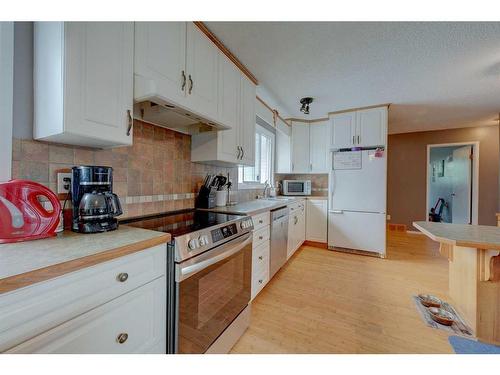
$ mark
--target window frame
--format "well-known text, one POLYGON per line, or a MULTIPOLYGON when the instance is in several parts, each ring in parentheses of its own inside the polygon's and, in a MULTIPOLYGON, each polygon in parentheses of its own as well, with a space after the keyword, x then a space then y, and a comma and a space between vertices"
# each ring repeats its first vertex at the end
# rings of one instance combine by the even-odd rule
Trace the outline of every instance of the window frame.
MULTIPOLYGON (((271 148, 270 175, 271 181, 269 181, 269 184, 273 185, 273 181, 275 172, 275 168, 276 142, 276 134, 263 126, 259 124, 255 124, 255 134, 262 134, 269 137, 271 140, 271 148)), ((265 183, 253 181, 248 182, 240 181, 239 177, 241 168, 249 167, 247 166, 238 166, 238 189, 241 190, 257 189, 261 189, 265 187, 265 183)), ((257 163, 257 157, 255 157, 255 163, 257 163)), ((255 165, 252 167, 255 168, 255 165)), ((257 144, 256 147, 257 150, 257 144)))
POLYGON ((14 26, 13 22, 0 22, 0 131, 2 135, 0 139, 0 181, 7 181, 11 179, 12 165, 12 143, 13 121, 13 88, 14 66, 14 26))

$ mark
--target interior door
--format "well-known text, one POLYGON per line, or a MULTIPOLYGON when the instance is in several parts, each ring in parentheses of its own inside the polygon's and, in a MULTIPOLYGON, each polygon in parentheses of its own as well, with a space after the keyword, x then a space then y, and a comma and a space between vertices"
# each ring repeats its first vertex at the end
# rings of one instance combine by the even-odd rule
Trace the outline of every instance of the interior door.
POLYGON ((383 145, 387 144, 386 143, 387 107, 383 107, 377 108, 363 110, 356 112, 356 124, 357 122, 356 138, 355 138, 357 146, 364 147, 383 145))
POLYGON ((311 172, 316 173, 327 173, 328 169, 328 121, 313 123, 310 124, 310 156, 311 172))
POLYGON ((156 93, 162 96, 165 101, 183 105, 185 101, 186 83, 186 22, 135 22, 135 48, 134 59, 135 63, 134 70, 135 75, 134 96, 135 101, 141 101, 151 94, 150 85, 154 85, 156 93))
POLYGON ((310 173, 310 157, 309 124, 305 123, 294 122, 292 125, 292 173, 310 173))
POLYGON ((218 65, 219 75, 218 96, 219 94, 218 105, 218 117, 219 121, 226 125, 231 127, 230 129, 218 132, 220 153, 219 158, 229 162, 237 163, 239 139, 239 132, 241 120, 240 117, 240 74, 235 65, 226 58, 224 54, 220 51, 218 65))
POLYGON ((187 49, 186 53, 187 81, 186 87, 187 93, 186 99, 188 103, 189 108, 203 116, 213 119, 217 118, 218 82, 218 62, 219 50, 193 23, 189 22, 187 26, 187 49))
POLYGON ((67 94, 65 100, 66 111, 65 126, 69 132, 86 136, 98 134, 98 138, 122 144, 132 144, 132 136, 127 134, 129 122, 128 111, 132 111, 133 101, 133 60, 134 42, 133 38, 134 26, 132 22, 71 22, 65 24, 65 36, 66 62, 65 60, 67 94))
POLYGON ((453 151, 453 166, 452 185, 453 189, 452 196, 452 205, 451 209, 452 217, 452 223, 457 224, 471 224, 471 212, 472 172, 472 161, 471 157, 472 153, 472 146, 468 145, 457 149, 453 151))
POLYGON ((330 146, 335 149, 342 148, 348 148, 354 146, 356 125, 356 112, 349 112, 345 113, 339 114, 333 116, 331 120, 331 142, 330 146))

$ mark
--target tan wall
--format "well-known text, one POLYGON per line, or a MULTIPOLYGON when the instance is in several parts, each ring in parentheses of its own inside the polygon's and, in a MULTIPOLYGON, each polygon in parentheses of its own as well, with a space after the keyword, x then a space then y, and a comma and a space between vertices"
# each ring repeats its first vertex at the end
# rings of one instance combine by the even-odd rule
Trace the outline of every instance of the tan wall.
POLYGON ((480 156, 479 165, 479 224, 488 225, 496 225, 495 213, 499 210, 499 126, 486 126, 486 127, 468 128, 389 135, 388 148, 388 212, 391 216, 391 223, 406 224, 409 229, 415 229, 410 225, 414 220, 426 220, 426 179, 427 145, 432 144, 480 141, 479 152, 480 156))

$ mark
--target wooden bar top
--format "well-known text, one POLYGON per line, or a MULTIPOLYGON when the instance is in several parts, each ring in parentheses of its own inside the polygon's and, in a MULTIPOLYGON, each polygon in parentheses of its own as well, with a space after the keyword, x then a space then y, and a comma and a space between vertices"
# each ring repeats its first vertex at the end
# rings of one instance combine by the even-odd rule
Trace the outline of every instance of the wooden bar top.
POLYGON ((500 227, 480 225, 454 224, 421 221, 413 222, 413 226, 426 235, 435 241, 456 246, 484 249, 500 250, 500 227))
POLYGON ((66 231, 54 237, 38 240, 7 244, 0 244, 0 294, 39 282, 60 276, 67 273, 91 266, 168 242, 171 238, 170 234, 166 233, 121 225, 117 230, 103 233, 89 234, 82 234, 66 231))

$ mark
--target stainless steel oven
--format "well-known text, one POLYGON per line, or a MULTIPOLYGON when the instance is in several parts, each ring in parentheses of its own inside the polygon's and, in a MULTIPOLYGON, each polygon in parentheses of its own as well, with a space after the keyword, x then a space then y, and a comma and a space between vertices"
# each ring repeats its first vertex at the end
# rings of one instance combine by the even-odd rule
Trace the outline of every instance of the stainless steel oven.
POLYGON ((212 346, 228 327, 247 307, 250 301, 251 289, 252 251, 252 233, 248 233, 214 249, 176 265, 176 283, 178 299, 177 310, 177 353, 205 353, 212 346))
POLYGON ((282 180, 282 195, 311 195, 311 180, 282 180))

